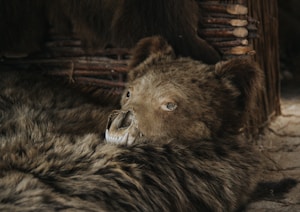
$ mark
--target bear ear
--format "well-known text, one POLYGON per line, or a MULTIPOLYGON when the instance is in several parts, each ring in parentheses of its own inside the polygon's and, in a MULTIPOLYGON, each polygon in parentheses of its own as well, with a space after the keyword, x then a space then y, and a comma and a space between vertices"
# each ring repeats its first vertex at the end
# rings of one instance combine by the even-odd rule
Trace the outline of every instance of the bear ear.
POLYGON ((130 70, 135 68, 141 64, 145 65, 154 64, 155 62, 167 57, 171 58, 175 58, 175 54, 173 49, 163 37, 159 36, 154 36, 150 37, 147 37, 142 39, 137 43, 135 47, 131 53, 132 56, 129 63, 129 68, 130 70))
POLYGON ((238 100, 238 107, 240 111, 252 110, 256 102, 255 99, 259 93, 262 89, 264 84, 263 80, 264 78, 263 72, 256 63, 250 60, 246 59, 233 59, 231 60, 217 63, 215 67, 215 71, 218 78, 226 80, 222 82, 229 82, 230 86, 238 89, 239 93, 238 100))

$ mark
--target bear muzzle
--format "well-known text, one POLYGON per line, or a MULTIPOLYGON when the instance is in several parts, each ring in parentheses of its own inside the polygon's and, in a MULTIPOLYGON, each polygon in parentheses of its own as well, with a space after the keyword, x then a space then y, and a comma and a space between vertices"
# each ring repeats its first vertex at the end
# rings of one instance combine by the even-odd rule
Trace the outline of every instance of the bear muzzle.
POLYGON ((108 119, 107 125, 106 127, 105 138, 106 142, 110 143, 121 144, 133 144, 137 137, 141 137, 143 135, 139 132, 138 128, 134 114, 131 110, 125 111, 120 110, 116 110, 111 113, 111 114, 108 119))

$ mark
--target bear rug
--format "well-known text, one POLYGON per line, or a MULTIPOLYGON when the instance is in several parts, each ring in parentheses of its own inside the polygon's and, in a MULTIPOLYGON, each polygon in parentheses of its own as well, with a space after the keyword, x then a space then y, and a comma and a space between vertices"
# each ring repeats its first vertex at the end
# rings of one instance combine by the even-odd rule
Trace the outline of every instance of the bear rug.
POLYGON ((263 169, 259 152, 240 135, 247 113, 251 113, 252 103, 260 84, 261 72, 256 66, 245 60, 236 60, 209 65, 187 58, 176 57, 171 47, 160 36, 143 39, 137 46, 131 59, 128 83, 121 100, 121 108, 115 104, 104 104, 105 100, 96 102, 78 93, 74 94, 74 90, 56 80, 33 71, 0 70, 0 211, 236 211, 246 204, 256 187, 263 169))

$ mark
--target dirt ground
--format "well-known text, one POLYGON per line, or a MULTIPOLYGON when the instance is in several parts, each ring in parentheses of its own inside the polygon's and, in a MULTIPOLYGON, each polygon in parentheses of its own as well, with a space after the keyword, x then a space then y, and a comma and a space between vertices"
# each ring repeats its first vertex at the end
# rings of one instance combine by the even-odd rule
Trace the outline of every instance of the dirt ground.
POLYGON ((258 144, 265 153, 266 157, 269 162, 266 172, 266 179, 275 182, 281 182, 281 187, 278 185, 266 190, 269 196, 253 202, 246 209, 247 212, 265 212, 269 211, 276 212, 300 212, 300 80, 282 83, 281 104, 282 115, 276 118, 270 125, 266 131, 265 135, 261 137, 258 144), (286 191, 282 194, 278 193, 280 189, 286 191))

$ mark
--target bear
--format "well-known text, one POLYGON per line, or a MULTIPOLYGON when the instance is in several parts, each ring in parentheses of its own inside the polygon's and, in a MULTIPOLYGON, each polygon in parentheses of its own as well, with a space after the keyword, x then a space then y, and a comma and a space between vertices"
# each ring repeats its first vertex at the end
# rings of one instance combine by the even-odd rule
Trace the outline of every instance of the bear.
POLYGON ((141 38, 154 35, 159 35, 164 36, 173 47, 178 55, 189 56, 198 60, 202 60, 207 63, 215 63, 220 60, 220 53, 202 38, 198 34, 198 24, 201 18, 197 1, 193 0, 170 0, 166 1, 154 0, 145 1, 133 0, 129 1, 119 0, 92 0, 86 1, 68 0, 20 1, 14 0, 10 1, 0 0, 0 26, 1 30, 0 51, 0 55, 11 56, 26 55, 37 51, 43 49, 45 42, 54 39, 50 36, 58 36, 61 40, 78 38, 83 42, 85 51, 93 54, 95 49, 112 47, 123 48, 132 48, 137 42, 141 38))
POLYGON ((190 58, 176 56, 171 46, 160 36, 144 38, 137 44, 130 62, 130 70, 126 90, 122 97, 121 103, 122 107, 120 111, 115 111, 111 114, 106 131, 106 138, 107 142, 132 144, 139 137, 145 136, 154 140, 176 139, 183 140, 212 139, 222 137, 234 137, 242 133, 246 122, 253 112, 257 95, 262 88, 263 73, 255 64, 247 59, 236 59, 220 62, 215 65, 208 65, 190 58))
POLYGON ((262 71, 250 61, 242 59, 221 62, 215 65, 208 65, 190 58, 176 57, 173 49, 164 38, 156 36, 141 40, 132 53, 127 87, 122 97, 120 108, 107 112, 106 107, 102 107, 79 95, 74 96, 74 90, 65 87, 47 76, 40 76, 35 72, 0 71, 0 110, 0 211, 60 211, 64 210, 75 211, 235 211, 246 204, 260 179, 262 167, 260 153, 240 135, 247 114, 254 105, 255 94, 261 85, 262 71), (104 124, 101 117, 109 115, 108 122, 104 124), (105 127, 107 132, 104 140, 105 127))

